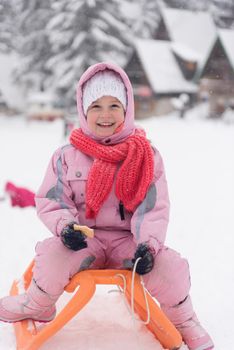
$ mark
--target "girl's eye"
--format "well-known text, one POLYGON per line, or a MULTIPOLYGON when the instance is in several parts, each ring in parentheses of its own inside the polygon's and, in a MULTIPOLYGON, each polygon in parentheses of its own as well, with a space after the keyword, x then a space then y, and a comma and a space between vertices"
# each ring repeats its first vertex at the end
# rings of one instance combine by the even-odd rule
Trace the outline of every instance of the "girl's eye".
POLYGON ((92 110, 94 108, 100 108, 100 106, 96 104, 91 106, 92 110))
POLYGON ((112 104, 111 108, 112 107, 115 108, 119 108, 119 105, 117 104, 112 104))

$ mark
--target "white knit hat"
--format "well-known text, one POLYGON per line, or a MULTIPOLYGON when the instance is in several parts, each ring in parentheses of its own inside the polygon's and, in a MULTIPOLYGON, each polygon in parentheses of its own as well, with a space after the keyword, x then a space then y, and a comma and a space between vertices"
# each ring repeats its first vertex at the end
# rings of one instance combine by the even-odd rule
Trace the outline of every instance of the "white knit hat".
POLYGON ((118 99, 122 104, 126 111, 127 101, 126 88, 121 78, 118 74, 113 71, 109 70, 99 71, 84 84, 83 93, 83 106, 84 114, 86 115, 89 106, 95 101, 100 98, 104 96, 112 96, 118 99))

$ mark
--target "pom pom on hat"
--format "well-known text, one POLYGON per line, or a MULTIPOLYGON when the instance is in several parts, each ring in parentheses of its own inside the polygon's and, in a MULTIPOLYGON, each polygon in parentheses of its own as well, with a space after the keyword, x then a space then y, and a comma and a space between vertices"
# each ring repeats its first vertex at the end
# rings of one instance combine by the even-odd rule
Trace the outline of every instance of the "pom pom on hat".
POLYGON ((127 98, 126 89, 124 84, 121 78, 118 74, 113 71, 107 70, 98 72, 93 76, 84 84, 83 93, 83 108, 85 116, 89 107, 93 102, 100 98, 104 96, 112 96, 118 99, 122 103, 124 110, 126 110, 127 102, 127 98))

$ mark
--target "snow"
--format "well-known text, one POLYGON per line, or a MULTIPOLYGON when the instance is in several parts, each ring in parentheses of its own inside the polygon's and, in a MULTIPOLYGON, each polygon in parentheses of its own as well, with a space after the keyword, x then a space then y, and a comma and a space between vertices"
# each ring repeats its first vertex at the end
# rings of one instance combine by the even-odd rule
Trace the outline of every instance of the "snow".
POLYGON ((47 26, 48 31, 49 30, 53 30, 53 29, 64 25, 64 22, 66 18, 66 14, 64 13, 58 13, 60 14, 56 14, 49 22, 47 26))
POLYGON ((197 87, 194 83, 187 81, 184 77, 171 49, 171 42, 166 41, 154 40, 147 40, 138 39, 136 42, 136 49, 145 70, 147 77, 150 82, 153 89, 155 93, 178 93, 182 92, 193 93, 197 91, 197 87))
POLYGON ((16 54, 8 54, 0 53, 0 78, 1 76, 0 85, 0 89, 7 103, 10 107, 22 109, 24 107, 25 103, 25 97, 22 92, 20 88, 16 86, 15 82, 12 79, 12 71, 15 69, 18 62, 18 58, 16 54))
POLYGON ((232 67, 233 67, 234 70, 234 30, 226 29, 221 29, 220 28, 219 33, 220 40, 225 51, 232 67))
POLYGON ((132 21, 135 21, 135 19, 140 17, 142 14, 142 9, 140 5, 136 3, 127 1, 121 1, 120 5, 120 9, 123 16, 124 16, 132 21))
POLYGON ((115 18, 112 14, 107 12, 108 11, 100 11, 100 18, 104 20, 107 23, 111 24, 111 27, 117 30, 121 33, 122 32, 126 32, 126 36, 128 34, 127 31, 128 29, 126 25, 120 21, 115 18))
POLYGON ((167 27, 172 41, 190 47, 199 54, 200 54, 201 58, 199 65, 203 65, 208 56, 213 45, 217 37, 217 33, 214 22, 210 13, 203 11, 193 11, 177 9, 167 8, 162 8, 162 15, 165 21, 167 27))
POLYGON ((55 97, 50 93, 46 92, 37 92, 33 93, 30 93, 28 96, 27 102, 30 104, 50 104, 54 101, 55 97))
MULTIPOLYGON (((93 36, 93 37, 97 42, 101 41, 103 43, 109 44, 111 40, 112 48, 114 47, 120 51, 124 52, 125 48, 125 47, 121 41, 117 38, 111 38, 106 32, 101 29, 96 27, 97 28, 92 28, 91 32, 93 36)), ((105 51, 102 53, 100 53, 100 56, 105 56, 105 51)))
POLYGON ((87 33, 86 35, 85 31, 81 31, 81 32, 77 34, 77 35, 74 39, 72 44, 72 48, 75 50, 77 50, 83 42, 85 40, 87 33))
POLYGON ((232 123, 233 125, 234 121, 234 113, 233 109, 229 108, 227 108, 222 115, 222 119, 225 120, 223 121, 229 124, 232 123))
POLYGON ((200 59, 200 55, 195 51, 192 48, 180 43, 172 43, 171 46, 172 50, 179 56, 185 60, 189 61, 196 62, 200 59))
MULTIPOLYGON (((156 117, 136 122, 146 129, 148 136, 159 149, 164 159, 168 182, 171 204, 171 215, 166 243, 189 259, 192 279, 191 293, 194 305, 201 321, 211 334, 216 344, 216 349, 229 350, 233 348, 234 283, 233 244, 234 223, 233 219, 234 197, 234 164, 233 160, 234 138, 234 125, 218 121, 204 120, 200 109, 193 109, 183 121, 175 114, 162 117, 156 117)), ((123 300, 123 296, 118 293, 107 293, 113 286, 100 286, 93 300, 61 331, 41 347, 42 350, 56 349, 105 350, 117 350, 121 348, 133 350, 160 350, 161 346, 155 340, 149 331, 142 325, 133 322, 123 300)), ((54 150, 64 143, 62 122, 26 122, 22 117, 10 118, 0 117, 0 147, 1 157, 0 190, 8 179, 32 190, 37 190, 41 182, 50 157, 54 150)), ((0 202, 1 231, 0 238, 0 297, 8 294, 12 281, 20 277, 33 257, 35 243, 51 235, 36 216, 34 208, 12 208, 7 200, 0 202)), ((0 349, 9 350, 15 349, 15 341, 12 324, 0 323, 0 349)), ((58 303, 59 310, 67 302, 69 296, 66 292, 58 303)))

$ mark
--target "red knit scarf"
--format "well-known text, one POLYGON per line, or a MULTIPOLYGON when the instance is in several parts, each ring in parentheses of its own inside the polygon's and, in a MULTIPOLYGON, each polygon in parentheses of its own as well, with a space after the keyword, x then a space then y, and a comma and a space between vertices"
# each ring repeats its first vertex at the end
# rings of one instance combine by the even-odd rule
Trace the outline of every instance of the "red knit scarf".
POLYGON ((122 143, 114 145, 103 145, 93 140, 82 132, 81 129, 74 129, 70 137, 70 142, 78 149, 94 159, 94 161, 88 176, 86 191, 86 218, 95 218, 101 207, 111 191, 118 165, 120 165, 117 174, 115 191, 117 198, 121 201, 127 210, 133 212, 136 207, 142 202, 152 181, 154 169, 153 152, 152 148, 149 142, 146 138, 144 132, 137 131, 135 135, 129 137, 122 143))

